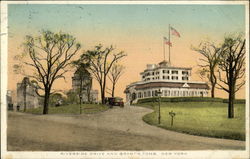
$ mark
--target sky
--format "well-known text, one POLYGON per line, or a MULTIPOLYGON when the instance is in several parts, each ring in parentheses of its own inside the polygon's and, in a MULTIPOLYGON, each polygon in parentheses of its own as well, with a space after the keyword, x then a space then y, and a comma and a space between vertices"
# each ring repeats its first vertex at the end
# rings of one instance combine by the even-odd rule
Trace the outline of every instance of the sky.
MULTIPOLYGON (((22 53, 23 49, 21 45, 24 41, 25 35, 30 35, 37 36, 42 29, 48 29, 55 32, 63 31, 72 35, 82 44, 82 49, 79 54, 86 50, 93 49, 94 46, 100 43, 106 46, 114 45, 117 52, 123 51, 128 55, 120 61, 126 68, 124 73, 121 77, 117 84, 116 96, 125 97, 124 90, 129 83, 139 81, 140 77, 139 73, 145 69, 147 64, 155 64, 163 61, 163 36, 168 37, 169 25, 173 27, 180 33, 181 37, 171 36, 171 41, 173 45, 171 48, 171 62, 173 66, 192 67, 192 81, 201 81, 197 73, 200 55, 196 52, 191 50, 191 46, 197 46, 204 39, 209 39, 219 44, 222 42, 224 36, 230 33, 241 32, 245 32, 245 6, 238 4, 203 5, 151 4, 78 4, 8 4, 8 89, 12 90, 16 90, 16 83, 21 81, 23 77, 14 73, 12 68, 16 61, 12 59, 16 55, 22 53)), ((71 89, 71 77, 73 72, 66 75, 66 80, 60 80, 55 83, 54 89, 71 89)), ((245 92, 243 87, 236 96, 238 98, 245 98, 245 92)), ((226 93, 216 89, 216 96, 221 97, 227 97, 226 93)), ((94 80, 94 89, 99 89, 97 84, 94 80)))

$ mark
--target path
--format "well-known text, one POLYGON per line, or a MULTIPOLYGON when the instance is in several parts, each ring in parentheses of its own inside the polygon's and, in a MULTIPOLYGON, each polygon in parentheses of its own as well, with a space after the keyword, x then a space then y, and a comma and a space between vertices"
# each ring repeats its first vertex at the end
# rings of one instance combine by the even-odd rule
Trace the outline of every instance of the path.
POLYGON ((244 149, 245 142, 243 141, 220 139, 190 135, 166 130, 153 126, 147 124, 142 121, 142 116, 153 111, 149 109, 140 107, 128 107, 122 108, 116 107, 105 112, 94 114, 70 115, 35 115, 11 112, 9 113, 8 126, 8 150, 47 150, 45 151, 72 150, 84 151, 89 150, 203 150, 226 149, 244 149))

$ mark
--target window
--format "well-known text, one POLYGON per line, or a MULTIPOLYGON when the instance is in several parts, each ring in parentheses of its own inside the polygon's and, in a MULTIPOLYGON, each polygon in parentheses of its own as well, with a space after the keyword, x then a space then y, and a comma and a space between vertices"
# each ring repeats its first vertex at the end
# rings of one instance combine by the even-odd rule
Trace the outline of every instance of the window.
POLYGON ((178 74, 178 71, 176 70, 172 70, 172 74, 178 74))
POLYGON ((165 73, 169 74, 169 70, 162 70, 163 73, 165 73))
POLYGON ((148 91, 148 97, 151 97, 151 91, 148 91))
POLYGON ((167 90, 164 91, 164 96, 165 96, 169 95, 167 94, 167 90))
POLYGON ((178 76, 172 76, 172 80, 178 80, 178 76))
POLYGON ((179 96, 179 92, 178 90, 176 96, 179 96))
POLYGON ((152 75, 154 75, 154 72, 152 72, 152 75))
POLYGON ((147 97, 146 92, 144 92, 144 97, 147 97))
POLYGON ((163 79, 169 79, 169 76, 163 76, 163 79))
POLYGON ((182 80, 188 80, 188 77, 182 77, 182 80))
POLYGON ((141 92, 138 93, 138 98, 141 98, 141 92))
POLYGON ((182 75, 188 75, 188 71, 182 71, 182 75))

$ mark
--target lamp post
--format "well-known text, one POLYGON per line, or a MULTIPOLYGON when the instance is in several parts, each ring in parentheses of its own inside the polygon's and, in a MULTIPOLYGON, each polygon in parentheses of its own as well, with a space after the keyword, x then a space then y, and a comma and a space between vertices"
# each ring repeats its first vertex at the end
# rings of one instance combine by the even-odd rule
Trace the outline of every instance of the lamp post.
POLYGON ((80 114, 82 114, 82 106, 81 108, 82 100, 82 94, 80 94, 79 98, 80 96, 80 114))
POLYGON ((160 88, 157 92, 157 96, 159 97, 158 100, 159 104, 158 115, 158 124, 162 123, 161 122, 161 106, 160 108, 161 102, 160 100, 162 92, 161 93, 160 88))

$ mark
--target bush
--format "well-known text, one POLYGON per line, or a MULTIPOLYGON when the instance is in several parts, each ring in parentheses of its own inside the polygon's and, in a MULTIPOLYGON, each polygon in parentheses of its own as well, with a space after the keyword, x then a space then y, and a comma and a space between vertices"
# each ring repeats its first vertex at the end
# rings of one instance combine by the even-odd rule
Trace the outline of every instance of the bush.
MULTIPOLYGON (((234 102, 234 104, 245 104, 246 102, 246 100, 244 99, 235 99, 234 102)), ((230 101, 227 99, 223 99, 223 103, 228 103, 230 101)))
MULTIPOLYGON (((222 102, 225 100, 221 98, 216 98, 204 97, 161 97, 161 101, 164 102, 222 102)), ((158 97, 155 97, 151 98, 139 99, 137 103, 143 103, 152 102, 156 102, 158 101, 158 97)))

